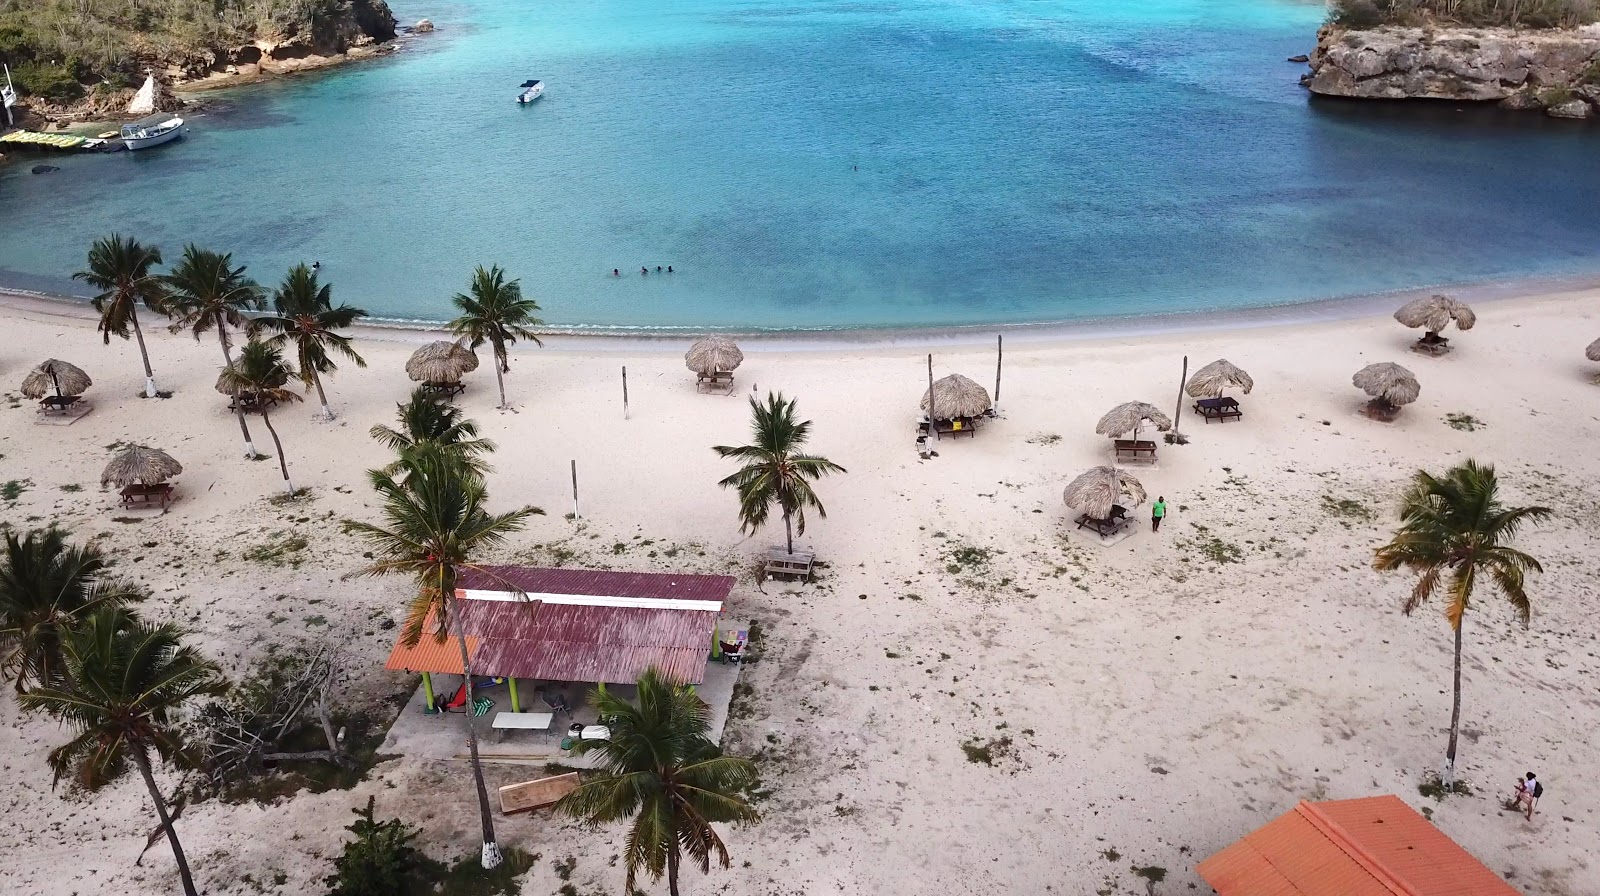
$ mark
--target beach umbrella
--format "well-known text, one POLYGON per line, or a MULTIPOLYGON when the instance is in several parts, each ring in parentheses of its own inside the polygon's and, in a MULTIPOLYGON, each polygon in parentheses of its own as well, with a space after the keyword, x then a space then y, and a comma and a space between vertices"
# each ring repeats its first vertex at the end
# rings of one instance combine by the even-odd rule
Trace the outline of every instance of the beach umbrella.
POLYGON ((1236 388, 1244 394, 1249 394, 1253 388, 1253 380, 1248 373, 1224 359, 1219 359, 1203 367, 1191 376, 1186 386, 1187 394, 1194 398, 1213 397, 1220 397, 1225 390, 1236 388))
POLYGON ((1410 328, 1422 327, 1426 331, 1423 340, 1429 342, 1438 341, 1438 334, 1453 321, 1461 331, 1469 330, 1475 325, 1476 319, 1474 312, 1466 305, 1448 296, 1436 294, 1425 298, 1419 298, 1407 303, 1397 310, 1394 316, 1397 321, 1410 328))
POLYGON ((1593 361, 1600 362, 1600 338, 1588 345, 1585 353, 1588 360, 1593 361))
POLYGON ((1116 406, 1102 417, 1095 428, 1095 433, 1115 438, 1132 431, 1136 441, 1140 427, 1147 421, 1161 431, 1169 430, 1172 424, 1170 418, 1154 406, 1145 402, 1133 401, 1116 406))
POLYGON ((1146 500, 1146 492, 1139 480, 1120 470, 1107 466, 1097 466, 1083 473, 1066 486, 1062 497, 1068 506, 1077 508, 1092 518, 1102 520, 1110 516, 1112 507, 1125 497, 1129 505, 1136 505, 1146 500))
POLYGON ((460 343, 440 340, 430 343, 417 350, 405 364, 405 372, 412 381, 434 383, 457 383, 464 373, 477 369, 479 362, 474 352, 460 343))
POLYGON ((23 381, 20 390, 24 396, 33 399, 42 399, 52 388, 57 396, 79 396, 92 385, 91 379, 82 369, 64 361, 50 359, 41 363, 31 371, 23 381))
POLYGON ((140 446, 129 446, 116 455, 103 471, 101 478, 102 486, 112 484, 121 487, 137 482, 147 485, 156 484, 182 472, 181 464, 164 451, 140 446))
POLYGON ((1390 413, 1398 410, 1400 406, 1414 402, 1420 394, 1420 386, 1413 373, 1396 363, 1382 362, 1369 365, 1353 375, 1352 383, 1373 398, 1372 405, 1379 410, 1390 413))
MULTIPOLYGON (((931 389, 935 412, 941 420, 979 416, 990 409, 992 401, 987 390, 972 379, 959 374, 951 374, 934 382, 931 389)), ((930 393, 926 389, 919 405, 926 412, 929 407, 930 393)))
POLYGON ((722 336, 708 336, 695 342, 684 356, 687 368, 703 376, 711 376, 718 373, 734 371, 742 362, 743 354, 734 341, 722 336))

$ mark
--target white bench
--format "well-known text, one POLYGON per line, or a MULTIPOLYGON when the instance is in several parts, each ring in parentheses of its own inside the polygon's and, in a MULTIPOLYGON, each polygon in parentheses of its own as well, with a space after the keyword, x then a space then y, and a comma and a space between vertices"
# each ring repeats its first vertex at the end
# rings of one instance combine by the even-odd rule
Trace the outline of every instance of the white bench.
POLYGON ((497 729, 548 730, 554 719, 554 713, 533 713, 500 711, 496 714, 492 722, 492 728, 497 729))

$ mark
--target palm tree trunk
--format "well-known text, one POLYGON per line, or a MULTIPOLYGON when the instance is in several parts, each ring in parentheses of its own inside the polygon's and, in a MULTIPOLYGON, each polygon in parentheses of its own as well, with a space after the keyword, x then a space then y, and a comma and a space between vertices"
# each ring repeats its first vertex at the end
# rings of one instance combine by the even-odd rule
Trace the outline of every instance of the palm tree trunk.
POLYGON ((784 519, 786 530, 786 541, 788 554, 792 557, 794 553, 793 540, 793 533, 791 515, 789 511, 785 510, 784 515, 784 519))
MULTIPOLYGON (((254 447, 237 390, 235 390, 232 396, 237 419, 240 426, 245 444, 245 455, 247 459, 255 459, 258 455, 254 447)), ((226 323, 221 314, 217 313, 217 327, 220 341, 227 365, 231 367, 232 362, 231 347, 226 334, 226 323)))
POLYGON ((507 405, 504 386, 503 375, 503 370, 504 364, 500 359, 497 354, 495 369, 500 399, 500 408, 505 409, 507 405))
POLYGON ((185 896, 197 896, 191 873, 183 850, 169 816, 161 793, 154 779, 147 753, 142 746, 135 746, 132 752, 152 798, 161 826, 165 831, 174 854, 185 896))
POLYGON ((289 495, 293 497, 295 490, 290 478, 282 445, 275 428, 271 423, 269 414, 263 402, 261 409, 264 423, 268 429, 274 443, 280 463, 280 467, 289 495))
POLYGON ((670 896, 679 896, 679 889, 678 885, 680 860, 678 844, 675 840, 668 848, 667 857, 669 889, 670 896))
POLYGON ((150 398, 158 397, 158 392, 148 354, 146 345, 139 322, 136 309, 130 308, 130 319, 132 323, 137 343, 140 350, 146 379, 145 397, 150 398))
POLYGON ((323 386, 320 380, 320 376, 313 366, 311 370, 314 384, 317 391, 323 414, 326 419, 330 420, 334 419, 334 415, 328 403, 323 386))
POLYGON ((502 857, 497 844, 493 827, 492 812, 483 776, 477 741, 473 708, 474 694, 469 660, 465 645, 465 635, 458 633, 456 637, 460 649, 467 703, 465 710, 470 759, 479 803, 483 840, 481 863, 485 871, 501 865, 502 857))
POLYGON ((1464 615, 1458 618, 1454 638, 1453 702, 1445 766, 1445 770, 1442 777, 1446 786, 1453 785, 1457 751, 1461 706, 1461 685, 1463 629, 1465 620, 1464 615))

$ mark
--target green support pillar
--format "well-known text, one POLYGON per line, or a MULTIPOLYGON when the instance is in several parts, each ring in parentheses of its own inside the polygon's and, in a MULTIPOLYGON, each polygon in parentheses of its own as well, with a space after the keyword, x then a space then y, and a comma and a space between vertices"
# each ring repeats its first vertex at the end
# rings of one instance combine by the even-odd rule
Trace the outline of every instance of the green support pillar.
POLYGON ((432 687, 431 674, 425 671, 422 674, 423 685, 425 690, 426 702, 426 712, 437 712, 437 701, 432 687))
POLYGON ((515 677, 508 677, 508 683, 511 706, 514 713, 521 713, 517 687, 517 681, 515 677))

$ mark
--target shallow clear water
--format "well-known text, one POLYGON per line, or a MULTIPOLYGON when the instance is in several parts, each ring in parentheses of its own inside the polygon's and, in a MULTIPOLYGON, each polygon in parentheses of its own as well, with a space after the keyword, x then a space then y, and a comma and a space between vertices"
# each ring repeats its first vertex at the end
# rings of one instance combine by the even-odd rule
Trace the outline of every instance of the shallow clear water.
POLYGON ((1310 49, 1323 5, 1269 0, 673 0, 543 0, 537 3, 400 1, 394 7, 404 23, 428 15, 443 29, 390 59, 222 94, 181 143, 132 155, 30 159, 0 169, 0 283, 62 291, 92 238, 116 229, 158 244, 173 258, 186 240, 233 251, 258 279, 273 284, 294 261, 320 259, 338 297, 392 318, 441 319, 475 263, 502 263, 545 307, 549 323, 603 327, 836 328, 1045 321, 1254 306, 1451 282, 1600 271, 1600 129, 1459 111, 1310 101, 1284 57, 1310 49), (529 108, 514 104, 518 83, 532 76, 547 81, 547 95, 529 108), (26 173, 39 160, 63 167, 51 175, 26 173))

